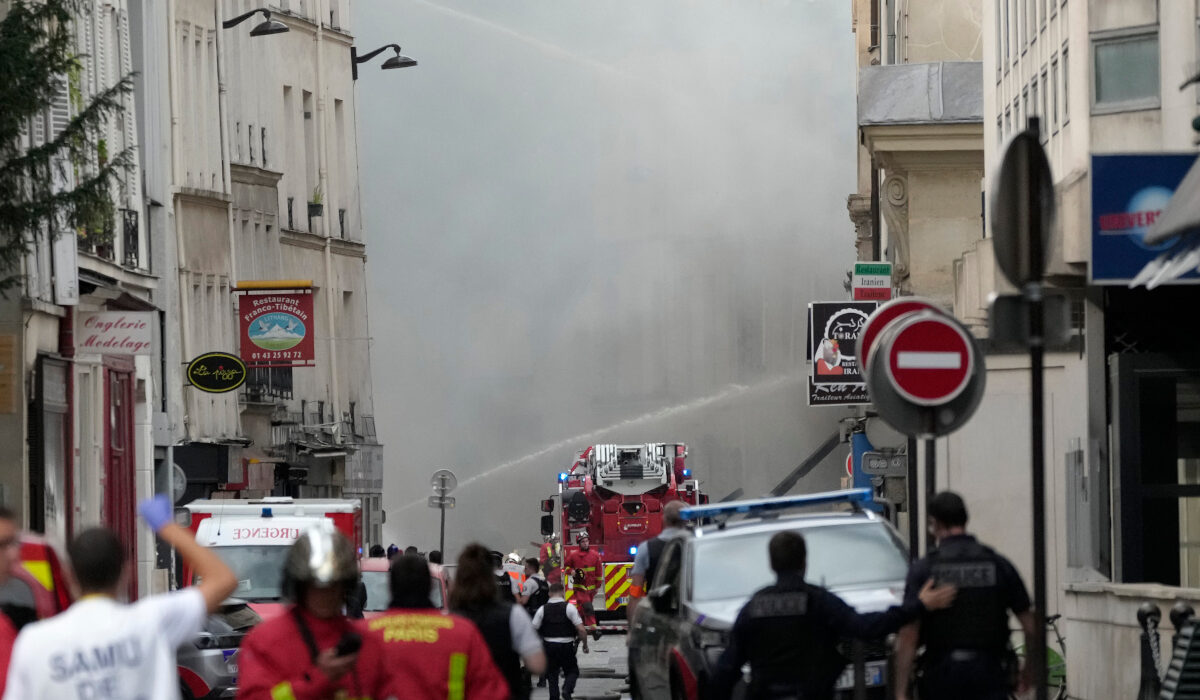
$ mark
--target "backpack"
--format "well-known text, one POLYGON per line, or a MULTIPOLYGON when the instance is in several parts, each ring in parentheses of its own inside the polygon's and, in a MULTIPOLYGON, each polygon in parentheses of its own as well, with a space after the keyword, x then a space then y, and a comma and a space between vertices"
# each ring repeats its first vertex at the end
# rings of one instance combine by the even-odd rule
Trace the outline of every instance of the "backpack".
POLYGON ((538 609, 547 604, 549 600, 549 584, 545 579, 538 577, 531 578, 537 584, 537 590, 531 594, 529 599, 526 603, 525 607, 532 617, 538 609))

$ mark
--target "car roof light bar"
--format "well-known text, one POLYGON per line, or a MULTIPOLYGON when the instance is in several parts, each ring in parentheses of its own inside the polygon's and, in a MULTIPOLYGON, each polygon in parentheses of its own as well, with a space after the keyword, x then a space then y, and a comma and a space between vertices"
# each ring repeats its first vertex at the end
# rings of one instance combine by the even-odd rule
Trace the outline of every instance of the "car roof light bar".
POLYGON ((852 489, 809 494, 758 499, 751 499, 683 508, 680 515, 685 519, 694 520, 709 518, 728 517, 736 515, 754 515, 821 505, 839 503, 846 503, 858 508, 861 504, 873 501, 873 491, 869 488, 852 489))

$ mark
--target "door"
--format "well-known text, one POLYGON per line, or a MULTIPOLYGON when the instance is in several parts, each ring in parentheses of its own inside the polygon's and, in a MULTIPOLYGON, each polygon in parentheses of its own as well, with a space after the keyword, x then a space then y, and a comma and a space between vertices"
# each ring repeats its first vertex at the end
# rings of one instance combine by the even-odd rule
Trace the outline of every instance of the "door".
POLYGON ((135 456, 133 436, 134 414, 132 361, 124 358, 106 358, 104 365, 105 392, 104 397, 105 418, 104 423, 104 490, 103 505, 105 525, 115 531, 125 547, 127 560, 130 564, 129 601, 137 598, 135 507, 136 509, 135 456))
POLYGON ((1110 357, 1110 406, 1114 481, 1115 579, 1122 582, 1156 582, 1173 586, 1200 587, 1200 355, 1120 354, 1110 357))

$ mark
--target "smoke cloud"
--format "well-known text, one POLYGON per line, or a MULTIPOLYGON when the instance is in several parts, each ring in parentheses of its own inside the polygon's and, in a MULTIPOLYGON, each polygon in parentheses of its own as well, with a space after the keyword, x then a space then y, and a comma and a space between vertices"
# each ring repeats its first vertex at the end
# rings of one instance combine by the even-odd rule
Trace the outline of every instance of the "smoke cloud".
MULTIPOLYGON (((845 211, 845 196, 854 189, 853 39, 848 4, 799 0, 505 0, 358 0, 353 21, 360 50, 397 42, 420 66, 384 73, 364 64, 358 83, 359 150, 369 257, 376 421, 385 450, 385 541, 436 548, 439 517, 425 505, 431 472, 448 467, 459 476, 458 507, 447 515, 447 550, 477 538, 499 549, 524 548, 538 538, 538 503, 580 449, 597 442, 682 441, 691 447, 690 465, 715 500, 741 486, 749 496, 766 492, 835 430, 840 409, 805 407, 805 309, 809 301, 846 298, 841 283, 853 258, 853 231, 845 211)), ((835 488, 844 449, 799 483, 797 491, 835 488)))

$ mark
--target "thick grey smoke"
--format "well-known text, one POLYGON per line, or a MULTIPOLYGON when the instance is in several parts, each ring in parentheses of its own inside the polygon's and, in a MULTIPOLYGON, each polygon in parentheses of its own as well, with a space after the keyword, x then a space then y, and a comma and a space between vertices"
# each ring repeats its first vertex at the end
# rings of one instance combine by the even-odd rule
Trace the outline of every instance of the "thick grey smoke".
MULTIPOLYGON (((436 547, 438 514, 425 506, 430 473, 444 466, 459 474, 458 508, 448 515, 448 550, 474 538, 508 549, 537 539, 537 505, 578 450, 596 442, 684 441, 691 447, 693 468, 716 500, 739 486, 752 496, 771 488, 835 429, 840 410, 805 408, 805 320, 808 301, 845 298, 841 284, 854 252, 844 196, 854 188, 853 50, 848 3, 801 0, 359 0, 354 24, 360 51, 395 41, 421 65, 385 73, 364 65, 357 85, 365 217, 368 231, 376 417, 385 452, 385 540, 436 547)), ((811 491, 835 487, 841 450, 797 487, 811 491)))

